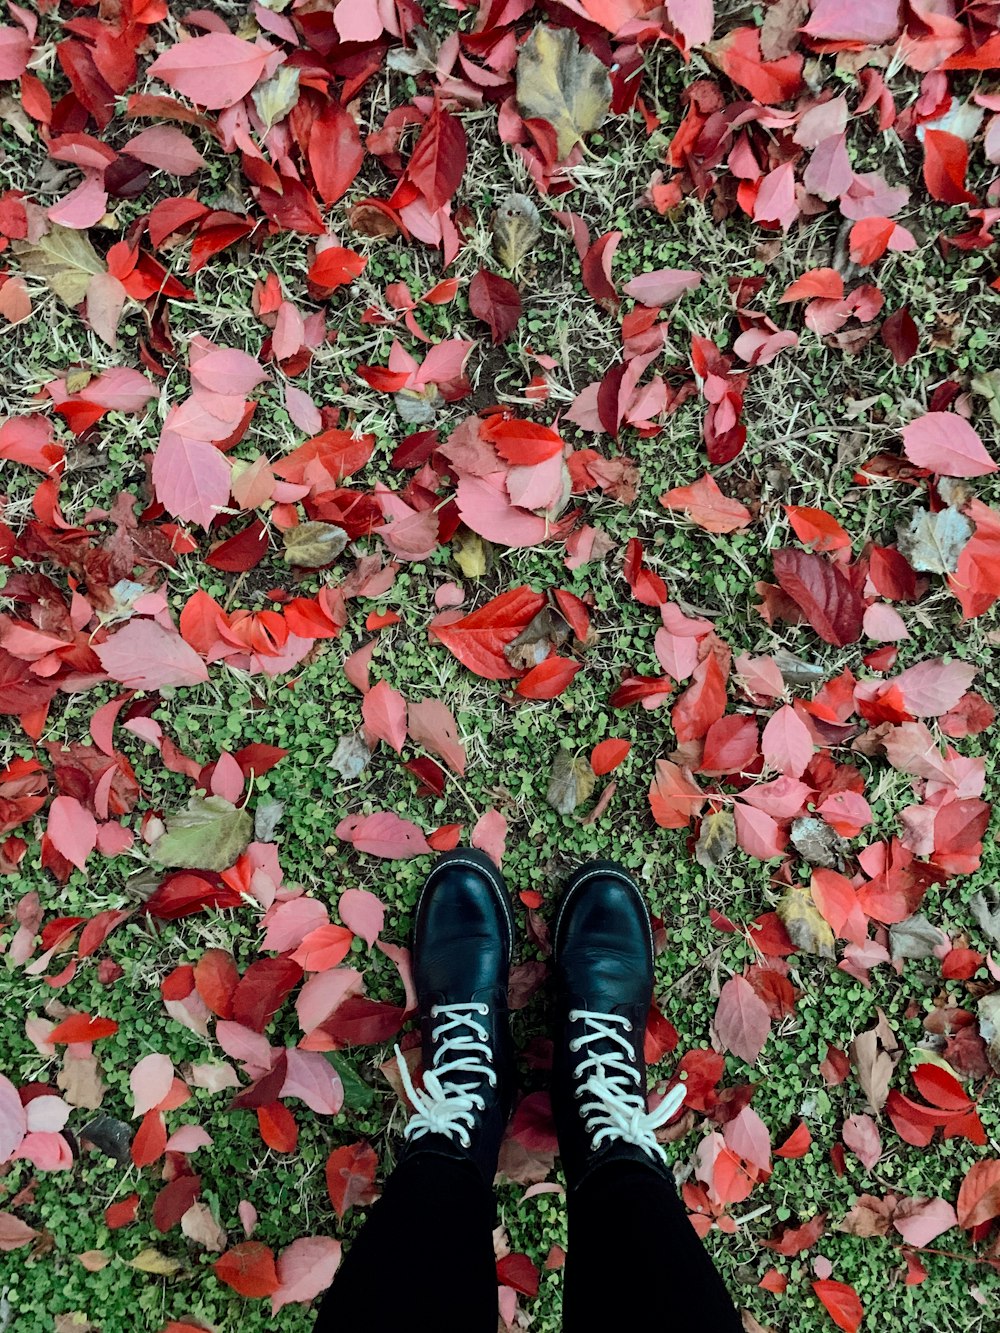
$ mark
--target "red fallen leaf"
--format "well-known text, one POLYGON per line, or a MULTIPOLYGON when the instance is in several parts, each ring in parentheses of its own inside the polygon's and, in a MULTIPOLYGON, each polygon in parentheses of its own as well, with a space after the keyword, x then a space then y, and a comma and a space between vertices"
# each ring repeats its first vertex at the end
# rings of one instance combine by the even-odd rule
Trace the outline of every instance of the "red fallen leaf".
POLYGON ((620 304, 620 298, 611 280, 611 264, 617 247, 622 237, 622 232, 612 231, 604 234, 591 244, 583 258, 582 265, 582 278, 586 290, 602 308, 612 314, 616 312, 620 304))
POLYGON ((913 1080, 921 1094, 934 1106, 947 1111, 967 1111, 974 1104, 957 1079, 946 1070, 930 1062, 923 1062, 915 1067, 912 1074, 913 1080))
POLYGON ((233 996, 240 979, 236 964, 231 954, 227 950, 213 948, 206 951, 194 967, 194 981, 199 995, 210 1011, 218 1017, 228 1020, 233 1017, 233 996))
POLYGON ((583 643, 587 640, 590 627, 590 615, 587 607, 583 600, 572 593, 561 589, 556 589, 553 594, 560 613, 570 626, 576 639, 583 643))
POLYGON ((528 672, 515 686, 515 692, 522 697, 539 700, 557 697, 566 689, 582 666, 579 662, 553 655, 539 663, 528 672))
POLYGON ((219 1280, 243 1296, 253 1298, 268 1296, 277 1290, 280 1284, 275 1265, 273 1252, 260 1242, 247 1241, 230 1249, 214 1262, 212 1266, 219 1280))
POLYGON ((813 1290, 830 1315, 834 1323, 846 1333, 857 1333, 864 1316, 864 1309, 854 1288, 848 1284, 828 1279, 822 1279, 812 1282, 813 1290))
POLYGON ((564 444, 557 431, 549 426, 516 418, 510 419, 497 417, 482 426, 481 434, 492 441, 501 457, 512 466, 531 466, 544 462, 562 452, 564 444))
POLYGON ((290 955, 292 960, 306 971, 313 972, 327 971, 343 961, 350 949, 354 936, 352 931, 342 926, 327 923, 308 932, 295 952, 290 955))
POLYGON ((164 1154, 167 1138, 163 1114, 156 1109, 146 1112, 133 1138, 130 1149, 133 1164, 138 1168, 150 1165, 161 1158, 164 1154))
POLYGON ((824 1234, 827 1214, 821 1213, 798 1227, 789 1226, 782 1229, 776 1238, 763 1242, 764 1246, 786 1257, 792 1257, 810 1248, 824 1234))
POLYGON ((796 1128, 780 1146, 774 1150, 774 1156, 789 1159, 797 1159, 805 1156, 812 1144, 812 1137, 809 1129, 804 1121, 800 1121, 796 1128))
POLYGON ((843 647, 858 641, 861 636, 864 606, 860 595, 838 567, 817 554, 790 549, 774 551, 773 562, 775 575, 781 588, 799 607, 821 638, 834 646, 843 647))
POLYGON ((1000 1159, 986 1159, 974 1163, 967 1172, 959 1191, 956 1208, 959 1225, 964 1229, 969 1230, 989 1222, 1000 1215, 1000 1159))
POLYGON ((344 106, 332 99, 325 99, 323 109, 314 121, 309 135, 307 153, 310 168, 319 196, 327 206, 335 203, 346 194, 356 177, 364 158, 364 152, 357 123, 344 106))
POLYGON ((629 754, 631 747, 631 741, 615 738, 609 738, 595 745, 591 754, 591 768, 596 775, 601 776, 613 771, 629 754))
POLYGON ((794 506, 784 506, 785 512, 796 535, 803 544, 810 546, 816 551, 822 552, 851 548, 851 537, 836 520, 822 509, 794 506))
POLYGON ((682 742, 700 739, 725 712, 726 702, 725 678, 715 653, 711 652, 698 666, 693 674, 691 683, 678 699, 671 712, 671 722, 678 740, 682 742))
POLYGON ((503 650, 547 604, 544 594, 534 592, 526 586, 520 586, 504 593, 459 620, 443 625, 433 626, 433 633, 469 670, 486 679, 508 679, 520 674, 506 659, 503 650))
POLYGON ((195 989, 194 976, 194 968, 189 965, 182 965, 172 970, 160 983, 161 997, 165 1002, 183 1000, 190 996, 195 989))
POLYGON ((777 1269, 771 1267, 758 1284, 759 1287, 773 1294, 781 1295, 787 1290, 788 1278, 777 1269))
POLYGON ((372 1202, 376 1196, 375 1179, 378 1167, 377 1154, 366 1141, 361 1140, 353 1144, 341 1146, 330 1153, 325 1166, 325 1172, 328 1194, 339 1219, 343 1219, 348 1210, 357 1205, 366 1206, 372 1202))
POLYGON ((746 26, 734 29, 717 41, 705 46, 705 53, 713 65, 727 75, 733 82, 746 89, 755 100, 765 105, 775 105, 797 96, 803 90, 802 71, 803 57, 796 53, 771 61, 762 60, 760 49, 760 31, 755 27, 746 26))
POLYGON ((897 225, 891 219, 879 216, 862 218, 855 223, 851 230, 849 240, 851 261, 862 266, 868 266, 876 262, 887 250, 897 225))
POLYGON ((665 1018, 655 1003, 650 1006, 644 1036, 644 1055, 647 1065, 654 1065, 666 1055, 676 1049, 679 1037, 674 1025, 665 1018))
POLYGON ((232 994, 232 1016, 234 1021, 261 1033, 290 992, 303 976, 303 968, 291 958, 261 958, 249 966, 232 994))
POLYGON ((952 949, 942 961, 942 978, 947 979, 970 980, 985 961, 985 956, 976 950, 968 949, 952 949))
POLYGON ((295 1152, 298 1141, 298 1128, 292 1113, 281 1102, 272 1102, 256 1108, 259 1129, 263 1142, 274 1151, 287 1154, 295 1152))
POLYGON ((245 777, 260 776, 266 773, 290 753, 283 748, 263 743, 254 742, 234 752, 233 758, 239 766, 245 777))
POLYGON ((100 1017, 94 1017, 85 1013, 77 1013, 69 1016, 56 1025, 45 1039, 54 1044, 72 1044, 86 1042, 93 1042, 112 1035, 118 1031, 118 1024, 113 1020, 100 1017))
POLYGON ((367 259, 349 248, 331 246, 318 253, 307 274, 308 283, 325 291, 332 291, 354 281, 366 267, 367 259))
POLYGON ((250 235, 258 224, 244 217, 220 210, 204 217, 193 240, 187 272, 192 275, 197 272, 216 254, 250 235))
POLYGON ((105 1223, 110 1230, 117 1230, 129 1225, 135 1220, 141 1199, 137 1193, 132 1193, 124 1199, 118 1201, 108 1206, 104 1212, 105 1223))
POLYGON ((213 881, 189 872, 182 872, 168 877, 145 903, 145 910, 151 915, 164 920, 174 920, 197 913, 209 907, 224 908, 240 907, 244 903, 239 894, 219 881, 213 881))
POLYGON ((718 1052, 701 1049, 685 1052, 678 1063, 674 1076, 679 1079, 683 1076, 686 1093, 684 1104, 686 1108, 706 1113, 714 1109, 717 1099, 715 1089, 725 1070, 725 1059, 718 1052))
POLYGON ((691 777, 690 772, 667 760, 657 760, 654 778, 649 789, 649 803, 655 822, 662 828, 684 828, 701 812, 706 797, 691 777))
POLYGON ((759 754, 760 740, 756 719, 746 715, 734 714, 723 717, 712 723, 705 735, 702 760, 698 768, 699 773, 716 776, 738 773, 749 768, 759 754))
POLYGON ((827 266, 806 271, 799 279, 789 285, 778 300, 778 304, 801 300, 819 298, 837 300, 842 299, 844 295, 843 278, 839 271, 827 266))
POLYGON ((463 177, 467 159, 467 140, 464 128, 457 118, 444 110, 436 103, 423 128, 415 146, 405 176, 422 194, 429 210, 433 213, 444 207, 452 199, 463 177))
POLYGON ((644 565, 642 543, 638 538, 631 538, 627 544, 623 566, 623 573, 635 600, 646 606, 659 607, 667 600, 668 594, 666 585, 661 577, 644 565))
POLYGON ((724 534, 744 528, 753 520, 749 510, 739 502, 724 495, 712 476, 706 474, 690 485, 675 487, 660 496, 660 502, 667 509, 684 511, 691 521, 708 532, 724 534))
POLYGON ((966 189, 965 182, 968 160, 968 147, 964 140, 957 135, 944 131, 926 128, 924 135, 923 179, 932 198, 951 204, 976 203, 976 197, 966 189))
POLYGON ((246 572, 256 567, 268 552, 268 540, 267 529, 259 518, 253 520, 250 524, 239 532, 213 548, 205 558, 205 563, 211 567, 229 572, 246 572))
POLYGON ((470 312, 490 327, 494 345, 504 342, 514 330, 522 314, 522 304, 520 294, 516 286, 507 279, 484 268, 479 270, 470 283, 468 296, 470 312))
POLYGON ((884 320, 880 330, 880 338, 889 350, 897 366, 905 365, 917 352, 919 345, 919 331, 908 309, 904 306, 890 315, 884 320))
POLYGON ((200 1193, 201 1177, 196 1175, 181 1175, 166 1184, 158 1193, 152 1208, 152 1220, 157 1229, 162 1233, 168 1232, 179 1222, 184 1214, 197 1199, 200 1193))
POLYGON ((538 1295, 540 1278, 538 1270, 528 1256, 522 1253, 510 1253, 496 1263, 497 1279, 499 1283, 511 1287, 522 1295, 532 1299, 538 1295))
POLYGON ((387 1042, 398 1033, 406 1015, 405 1009, 361 996, 352 996, 339 1005, 333 1015, 321 1024, 321 1029, 336 1041, 346 1044, 370 1045, 387 1042))
POLYGON ((659 696, 665 697, 675 689, 674 684, 667 676, 655 677, 627 674, 609 697, 609 706, 613 708, 624 708, 641 701, 659 696))

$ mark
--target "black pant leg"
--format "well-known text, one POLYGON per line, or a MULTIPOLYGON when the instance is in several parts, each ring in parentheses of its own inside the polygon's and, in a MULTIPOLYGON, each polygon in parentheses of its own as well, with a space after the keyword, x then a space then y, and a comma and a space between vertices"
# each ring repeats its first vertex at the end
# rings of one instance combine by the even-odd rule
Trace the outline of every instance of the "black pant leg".
POLYGON ((683 1205, 671 1182, 639 1164, 618 1161, 599 1166, 568 1198, 568 1236, 562 1324, 566 1333, 588 1333, 595 1329, 640 1329, 648 1326, 651 1313, 658 1311, 656 1325, 668 1333, 742 1333, 742 1321, 705 1248, 689 1222, 683 1205))
POLYGON ((394 1171, 346 1255, 322 1303, 314 1333, 398 1333, 402 1329, 432 1330, 436 1333, 496 1333, 498 1313, 496 1272, 492 1238, 495 1216, 495 1198, 472 1165, 429 1154, 413 1156, 394 1171))

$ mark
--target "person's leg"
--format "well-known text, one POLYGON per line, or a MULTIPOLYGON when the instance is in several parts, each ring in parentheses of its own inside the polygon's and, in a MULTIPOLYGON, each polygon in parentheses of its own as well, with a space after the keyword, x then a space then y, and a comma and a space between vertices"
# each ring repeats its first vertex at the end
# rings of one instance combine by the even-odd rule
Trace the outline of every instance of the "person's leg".
POLYGON ((663 1326, 673 1333, 739 1333, 742 1323, 705 1249, 687 1219, 655 1131, 679 1112, 684 1087, 675 1088, 652 1113, 648 1111, 643 1041, 653 985, 653 949, 650 919, 641 891, 622 866, 596 861, 571 877, 552 931, 557 991, 552 1091, 553 1108, 568 1192, 569 1232, 564 1300, 564 1327, 571 1333, 602 1327, 640 1328, 648 1321, 651 1283, 660 1296, 663 1326))
POLYGON ((743 1326, 731 1299, 704 1246, 691 1225, 675 1188, 663 1175, 634 1162, 608 1161, 594 1170, 568 1197, 568 1237, 563 1304, 563 1326, 567 1333, 585 1333, 596 1328, 639 1329, 647 1325, 652 1300, 660 1312, 661 1326, 666 1333, 740 1333, 743 1326))
POLYGON ((319 1311, 314 1333, 397 1333, 404 1328, 433 1329, 437 1333, 495 1333, 497 1325, 497 1284, 492 1238, 496 1210, 492 1193, 473 1164, 429 1154, 416 1154, 398 1166, 347 1253, 319 1311))
POLYGON ((413 976, 421 1022, 423 1087, 415 1087, 398 1048, 400 1074, 414 1111, 405 1128, 405 1141, 397 1166, 328 1291, 316 1325, 317 1333, 390 1333, 405 1327, 444 1333, 496 1333, 497 1285, 492 1243, 495 1209, 492 1188, 501 1141, 514 1098, 514 1070, 507 997, 514 928, 511 902, 498 868, 481 852, 462 850, 440 856, 429 874, 416 908, 413 947, 413 976))

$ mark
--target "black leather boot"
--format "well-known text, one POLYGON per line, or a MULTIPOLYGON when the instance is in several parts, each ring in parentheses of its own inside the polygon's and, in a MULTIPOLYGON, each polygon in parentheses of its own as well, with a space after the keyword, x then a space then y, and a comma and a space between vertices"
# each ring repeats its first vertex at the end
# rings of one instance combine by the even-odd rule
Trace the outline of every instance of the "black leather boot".
POLYGON ((670 1176, 663 1148, 656 1141, 655 1130, 673 1117, 683 1100, 684 1087, 675 1088, 653 1112, 647 1112, 644 1035, 653 986, 653 946, 650 916, 639 888, 624 868, 611 861, 594 861, 579 869, 568 883, 556 919, 553 942, 557 990, 552 1092, 553 1109, 567 1185, 572 1190, 596 1167, 608 1160, 628 1160, 670 1176))
POLYGON ((503 878, 492 860, 480 851, 459 849, 439 856, 426 881, 416 908, 413 947, 413 976, 418 999, 422 1037, 423 1089, 415 1089, 398 1047, 396 1051, 402 1080, 415 1111, 407 1123, 400 1162, 420 1152, 471 1160, 489 1186, 495 1176, 500 1143, 512 1108, 515 1086, 507 993, 514 929, 512 905, 503 878))

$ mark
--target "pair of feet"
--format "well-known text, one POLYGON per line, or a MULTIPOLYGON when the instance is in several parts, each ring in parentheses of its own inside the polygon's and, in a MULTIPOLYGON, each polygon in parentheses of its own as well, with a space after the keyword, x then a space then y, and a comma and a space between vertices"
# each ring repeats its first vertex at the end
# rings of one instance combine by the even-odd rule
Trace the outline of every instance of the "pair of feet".
MULTIPOLYGON (((676 1113, 684 1097, 684 1087, 674 1088, 653 1112, 647 1111, 644 1036, 653 983, 653 946, 649 914, 639 888, 623 868, 605 860, 583 866, 567 883, 552 936, 557 987, 551 1093, 561 1158, 570 1189, 602 1162, 623 1158, 665 1172, 665 1158, 654 1132, 676 1113)), ((413 967, 422 1031, 423 1089, 416 1089, 397 1047, 402 1080, 415 1110, 406 1127, 402 1159, 424 1152, 471 1160, 488 1184, 495 1175, 500 1145, 514 1102, 515 1078, 507 992, 515 929, 511 900, 499 870, 486 854, 463 849, 440 856, 427 878, 415 913, 413 967)))

